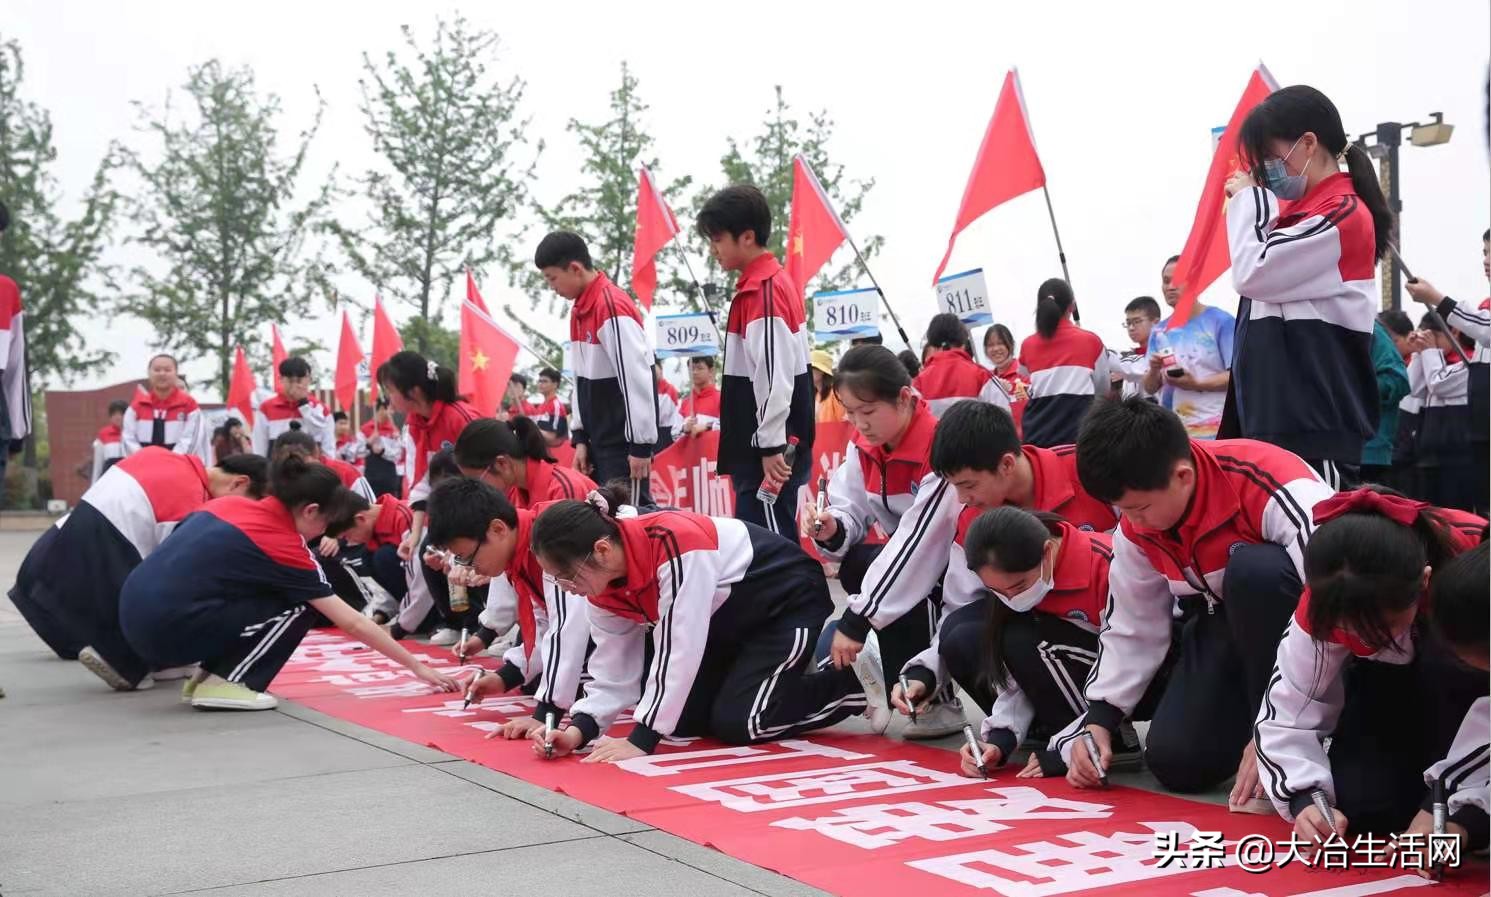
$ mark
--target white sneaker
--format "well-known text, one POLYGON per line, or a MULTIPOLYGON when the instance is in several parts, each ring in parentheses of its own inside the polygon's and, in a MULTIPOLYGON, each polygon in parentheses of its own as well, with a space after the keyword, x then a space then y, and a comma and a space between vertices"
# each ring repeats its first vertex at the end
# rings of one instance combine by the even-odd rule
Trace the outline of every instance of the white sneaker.
POLYGON ((147 674, 139 683, 132 683, 116 670, 101 656, 90 645, 81 649, 78 654, 78 660, 87 669, 96 675, 112 688, 117 691, 146 690, 154 686, 154 680, 147 674))
POLYGON ((500 658, 517 643, 520 630, 515 624, 510 630, 498 637, 484 653, 488 656, 500 658))
POLYGON ((892 712, 888 704, 888 696, 877 639, 872 631, 867 638, 855 660, 852 667, 864 690, 867 704, 864 716, 869 722, 873 734, 884 734, 892 719, 892 712))
POLYGON ((454 646, 459 639, 459 631, 448 628, 440 628, 435 631, 429 639, 429 644, 442 647, 454 646))
POLYGON ((194 688, 190 703, 196 709, 207 709, 253 711, 274 709, 277 705, 277 699, 271 695, 254 691, 239 683, 233 683, 211 674, 194 688))
POLYGON ((197 672, 198 668, 196 664, 168 668, 154 671, 150 674, 154 681, 159 682, 180 680, 189 678, 197 672))
POLYGON ((915 721, 908 721, 901 731, 902 738, 913 740, 937 738, 960 732, 967 721, 964 710, 959 699, 955 698, 951 700, 920 708, 915 721))

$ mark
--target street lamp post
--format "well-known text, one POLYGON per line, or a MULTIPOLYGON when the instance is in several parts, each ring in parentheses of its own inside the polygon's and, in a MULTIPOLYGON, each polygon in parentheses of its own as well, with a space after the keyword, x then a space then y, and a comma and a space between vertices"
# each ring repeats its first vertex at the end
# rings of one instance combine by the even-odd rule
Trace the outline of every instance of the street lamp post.
MULTIPOLYGON (((1444 122, 1442 113, 1435 112, 1430 114, 1431 121, 1427 123, 1416 122, 1405 124, 1394 122, 1379 123, 1374 131, 1358 136, 1355 143, 1379 162, 1379 176, 1381 187, 1395 219, 1401 226, 1401 204, 1399 181, 1399 149, 1404 131, 1409 132, 1409 142, 1415 146, 1434 146, 1449 142, 1454 126, 1444 122)), ((1396 260, 1390 255, 1382 259, 1382 309, 1400 310, 1402 271, 1396 260)), ((1401 244, 1401 227, 1396 241, 1401 244)))

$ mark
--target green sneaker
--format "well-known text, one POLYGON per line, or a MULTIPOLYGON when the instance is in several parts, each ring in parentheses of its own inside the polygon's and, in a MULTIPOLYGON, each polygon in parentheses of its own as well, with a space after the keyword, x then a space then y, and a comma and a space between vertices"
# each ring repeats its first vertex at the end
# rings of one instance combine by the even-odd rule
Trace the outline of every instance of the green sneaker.
POLYGON ((257 692, 240 684, 229 682, 215 675, 211 675, 195 685, 190 700, 191 706, 198 709, 238 710, 253 711, 274 709, 277 705, 277 699, 268 694, 257 692))

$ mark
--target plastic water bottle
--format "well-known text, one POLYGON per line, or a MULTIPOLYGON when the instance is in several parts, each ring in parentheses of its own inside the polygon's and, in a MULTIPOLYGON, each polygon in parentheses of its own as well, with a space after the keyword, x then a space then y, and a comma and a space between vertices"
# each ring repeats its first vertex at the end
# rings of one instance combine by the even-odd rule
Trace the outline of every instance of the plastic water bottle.
POLYGON ((1155 329, 1153 333, 1154 347, 1162 367, 1170 377, 1179 376, 1184 373, 1171 344, 1163 329, 1155 329))
POLYGON ((470 608, 468 590, 466 586, 453 583, 449 583, 450 610, 454 613, 466 613, 470 608))
MULTIPOLYGON (((781 487, 779 483, 763 481, 756 494, 758 500, 773 505, 778 498, 781 487)), ((783 455, 783 459, 790 468, 794 465, 799 441, 796 436, 788 438, 788 444, 783 455)))

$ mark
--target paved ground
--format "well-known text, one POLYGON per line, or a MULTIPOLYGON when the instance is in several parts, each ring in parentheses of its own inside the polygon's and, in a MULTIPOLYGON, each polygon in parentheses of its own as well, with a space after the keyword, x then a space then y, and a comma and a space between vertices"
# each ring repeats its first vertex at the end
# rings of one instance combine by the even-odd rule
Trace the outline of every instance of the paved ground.
MULTIPOLYGON (((217 895, 223 897, 374 895, 596 893, 704 896, 811 895, 820 891, 657 830, 457 758, 287 704, 272 712, 206 714, 179 705, 172 682, 142 693, 115 694, 78 664, 56 659, 34 635, 7 599, 0 597, 0 685, 9 695, 0 702, 0 895, 217 895)), ((0 593, 5 592, 34 533, 0 532, 0 593)), ((1127 783, 1145 785, 1141 777, 1123 776, 1127 783)))

